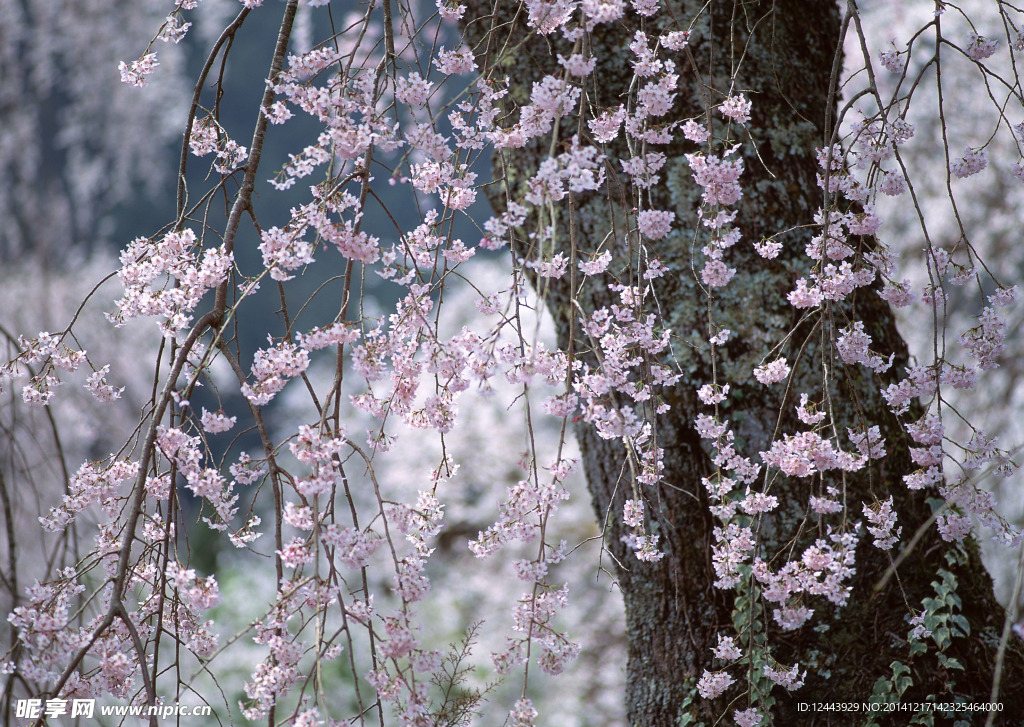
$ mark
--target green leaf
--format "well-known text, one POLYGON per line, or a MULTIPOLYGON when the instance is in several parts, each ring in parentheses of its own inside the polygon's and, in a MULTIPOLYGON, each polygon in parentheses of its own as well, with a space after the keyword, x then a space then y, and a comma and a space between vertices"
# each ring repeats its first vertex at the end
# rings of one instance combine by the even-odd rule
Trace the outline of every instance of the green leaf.
POLYGON ((955 614, 950 618, 955 625, 960 633, 957 635, 962 636, 969 636, 971 631, 969 620, 961 614, 955 614))
POLYGON ((956 658, 952 657, 947 657, 943 654, 939 652, 938 657, 939 664, 948 669, 956 669, 964 672, 964 668, 956 658))
POLYGON ((895 661, 891 664, 893 671, 893 677, 892 682, 895 688, 897 694, 901 696, 913 682, 909 675, 910 667, 900 662, 895 661))

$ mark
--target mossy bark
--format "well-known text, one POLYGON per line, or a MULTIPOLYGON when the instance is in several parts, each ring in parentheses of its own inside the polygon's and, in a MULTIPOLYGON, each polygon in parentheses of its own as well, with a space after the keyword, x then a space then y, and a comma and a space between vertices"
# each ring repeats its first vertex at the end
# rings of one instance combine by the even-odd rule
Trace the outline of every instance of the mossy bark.
MULTIPOLYGON (((889 308, 872 289, 860 289, 847 304, 803 320, 785 299, 798 278, 807 276, 810 262, 803 252, 824 196, 816 182, 815 148, 823 145, 841 20, 835 3, 825 0, 676 2, 643 26, 649 36, 694 25, 690 47, 676 58, 682 89, 671 117, 723 123, 705 113, 734 89, 753 100, 753 119, 736 134, 745 163, 737 220, 746 241, 727 252, 727 262, 739 271, 710 307, 716 324, 734 331, 730 343, 717 349, 716 376, 733 387, 723 413, 736 433, 738 450, 756 460, 778 431, 799 431, 793 412, 801 391, 820 398, 823 367, 833 368, 829 393, 837 432, 863 423, 879 425, 890 454, 855 476, 773 480, 772 491, 782 504, 759 528, 759 552, 796 557, 841 518, 820 518, 808 509, 808 498, 832 483, 845 489, 848 523, 862 518, 860 506, 893 495, 905 541, 921 526, 925 533, 884 587, 875 589, 891 560, 864 538, 859 547, 850 603, 838 609, 819 597, 805 602, 816 611, 812 622, 794 632, 780 632, 763 605, 749 614, 765 628, 773 659, 808 669, 804 688, 791 694, 775 689, 774 724, 862 724, 863 713, 799 713, 796 702, 868 702, 878 678, 892 676, 891 662, 907 663, 912 681, 902 701, 988 700, 1003 617, 973 541, 957 551, 952 565, 933 524, 927 491, 909 492, 901 477, 914 470, 905 433, 878 392, 907 365, 907 353, 889 308), (934 642, 927 654, 909 657, 906 614, 933 596, 940 567, 956 575, 962 613, 972 624, 969 637, 953 639, 945 654, 964 665, 964 671, 940 667, 934 642), (851 319, 863 321, 877 350, 896 352, 896 362, 886 377, 836 367, 828 340, 851 319), (784 354, 794 368, 790 386, 766 389, 751 378, 753 366, 784 354), (783 253, 773 262, 759 258, 749 244, 769 236, 784 244, 783 253)), ((713 522, 701 478, 713 472, 708 449, 695 432, 696 388, 712 379, 707 297, 695 278, 702 244, 696 213, 700 192, 682 155, 699 150, 681 138, 661 150, 669 156, 660 184, 642 194, 646 207, 674 210, 678 224, 668 238, 645 245, 673 271, 656 288, 665 323, 673 330, 673 352, 685 378, 665 396, 673 408, 658 419, 656 435, 665 452, 665 480, 645 492, 651 520, 667 555, 658 563, 639 563, 623 542, 622 507, 631 490, 623 448, 582 425, 577 431, 595 511, 604 524, 625 601, 629 644, 627 709, 631 726, 672 727, 688 716, 713 725, 721 714, 748 706, 737 685, 713 703, 699 697, 694 687, 703 670, 718 668, 710 654, 718 634, 735 635, 736 593, 715 588, 711 557, 713 522)), ((512 77, 512 97, 524 104, 530 95, 526 81, 556 70, 555 52, 567 53, 553 37, 527 36, 516 4, 470 2, 469 36, 481 61, 512 77)), ((610 230, 621 231, 636 198, 616 162, 604 195, 576 196, 561 208, 559 240, 574 238, 581 253, 595 252, 610 230)), ((599 61, 584 90, 594 108, 614 106, 624 100, 633 78, 627 44, 640 20, 631 14, 622 25, 602 26, 586 40, 586 50, 599 61)), ((549 152, 548 142, 495 156, 496 174, 509 180, 509 188, 493 190, 491 201, 498 209, 549 152)), ((1018 643, 1012 643, 1006 659, 998 724, 1012 724, 1024 706, 1024 663, 1018 643)), ((544 281, 563 347, 570 345, 573 311, 568 281, 544 281)), ((589 281, 576 298, 586 310, 616 302, 601 281, 589 281)), ((611 247, 622 262, 636 252, 628 235, 611 247)), ((562 142, 582 129, 563 121, 562 142)), ((628 157, 624 147, 610 146, 609 157, 628 157)), ((583 353, 591 344, 581 338, 571 345, 583 353)), ((535 255, 523 241, 520 253, 535 255)), ((911 716, 897 712, 901 724, 911 716)))

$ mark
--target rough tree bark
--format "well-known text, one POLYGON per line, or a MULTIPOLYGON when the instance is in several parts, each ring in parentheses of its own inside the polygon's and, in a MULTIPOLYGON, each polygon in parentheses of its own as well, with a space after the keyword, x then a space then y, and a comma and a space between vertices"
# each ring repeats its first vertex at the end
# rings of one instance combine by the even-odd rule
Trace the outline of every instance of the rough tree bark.
MULTIPOLYGON (((746 707, 735 688, 713 702, 701 699, 693 688, 703 669, 711 667, 716 634, 733 634, 733 618, 754 619, 765 629, 776 660, 808 669, 805 687, 791 695, 775 689, 775 724, 863 724, 864 715, 796 713, 796 701, 868 701, 878 677, 890 677, 894 660, 909 665, 912 683, 902 700, 921 701, 930 695, 987 702, 1003 616, 973 541, 958 550, 941 541, 933 524, 881 590, 875 588, 891 561, 866 538, 859 547, 850 603, 839 610, 820 598, 808 602, 815 619, 796 632, 779 632, 768 613, 743 613, 735 593, 714 588, 710 554, 713 526, 701 477, 712 471, 708 450, 694 431, 697 387, 711 380, 706 297, 693 278, 700 247, 695 213, 701 196, 682 155, 697 148, 682 140, 665 148, 669 162, 646 206, 676 212, 677 232, 647 247, 674 271, 659 281, 658 295, 685 378, 670 392, 671 411, 658 420, 656 435, 667 456, 664 481, 646 495, 667 556, 658 563, 640 563, 620 539, 626 531, 619 515, 630 490, 623 449, 584 426, 577 429, 595 512, 607 526, 606 545, 614 556, 626 608, 629 645, 627 705, 630 725, 675 726, 687 715, 711 724, 727 710, 746 707), (962 613, 971 623, 970 637, 953 639, 947 655, 959 659, 964 671, 940 667, 934 643, 927 654, 909 658, 905 615, 934 594, 940 567, 956 576, 962 613)), ((683 29, 700 13, 688 51, 680 56, 681 93, 671 118, 695 118, 723 100, 735 75, 734 87, 754 101, 744 148, 743 198, 736 207, 746 243, 730 250, 728 262, 740 271, 714 304, 715 322, 735 332, 725 348, 719 348, 718 376, 733 387, 728 416, 743 454, 756 459, 776 431, 797 431, 794 409, 799 392, 820 390, 823 342, 851 314, 864 321, 879 350, 897 351, 897 361, 885 378, 844 370, 831 391, 840 432, 862 421, 880 426, 890 455, 844 482, 851 520, 862 519, 858 503, 894 496, 905 539, 932 517, 928 491, 909 492, 901 477, 915 468, 908 456, 908 439, 878 392, 908 361, 890 309, 872 290, 862 289, 833 320, 818 315, 803 323, 784 297, 808 271, 804 247, 814 233, 810 225, 823 200, 816 178, 815 147, 821 147, 835 108, 829 83, 839 43, 841 18, 836 3, 825 0, 713 1, 701 12, 704 2, 673 2, 658 18, 675 18, 683 29), (782 351, 795 370, 791 387, 769 391, 752 379, 750 371, 797 325, 782 351), (748 243, 783 231, 784 252, 774 262, 759 259, 748 243)), ((555 40, 526 35, 518 3, 491 3, 470 2, 469 36, 482 63, 499 63, 498 74, 512 76, 514 99, 525 103, 531 91, 526 81, 557 70, 555 40), (502 57, 501 47, 517 49, 502 57)), ((836 476, 824 480, 787 479, 772 486, 782 505, 758 534, 765 552, 799 553, 826 531, 806 503, 827 484, 841 484, 836 476)), ((594 252, 610 230, 621 230, 634 196, 617 164, 608 168, 607 194, 573 198, 560 212, 565 242, 571 224, 579 251, 594 252)), ((599 63, 585 90, 595 108, 619 105, 632 79, 628 43, 633 28, 600 26, 586 46, 599 63)), ((1001 698, 1006 708, 996 723, 1009 724, 1024 703, 1024 659, 1015 643, 1005 658, 1001 698)), ((550 151, 538 145, 495 157, 495 174, 508 178, 510 194, 550 151)), ((553 284, 547 296, 564 347, 569 345, 572 315, 568 284, 553 284)), ((586 310, 613 303, 611 293, 591 283, 579 297, 586 310)), ((614 251, 623 261, 633 250, 622 234, 614 251)), ((653 38, 663 31, 657 18, 644 29, 653 38)), ((563 121, 562 142, 581 130, 563 121)), ((505 191, 495 191, 491 203, 503 208, 505 191)), ((586 352, 591 343, 579 337, 574 350, 586 352)), ((639 18, 629 13, 625 25, 640 27, 639 18)), ((608 155, 626 157, 625 149, 612 147, 608 155)), ((525 240, 519 253, 531 254, 525 240)))

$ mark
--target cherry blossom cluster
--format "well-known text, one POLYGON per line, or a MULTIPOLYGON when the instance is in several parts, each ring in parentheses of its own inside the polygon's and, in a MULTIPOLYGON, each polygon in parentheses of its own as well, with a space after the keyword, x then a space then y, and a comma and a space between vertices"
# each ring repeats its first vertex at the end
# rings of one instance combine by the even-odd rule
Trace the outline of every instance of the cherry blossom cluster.
POLYGON ((161 329, 169 335, 186 328, 192 319, 191 313, 201 301, 206 293, 225 281, 232 269, 233 255, 222 247, 201 249, 193 230, 187 228, 167 233, 157 240, 142 237, 136 238, 120 255, 122 266, 117 273, 125 292, 116 303, 116 311, 108 316, 118 327, 136 316, 159 316, 161 329))
MULTIPOLYGON (((839 302, 847 298, 857 289, 870 285, 875 280, 876 270, 869 264, 861 264, 847 238, 856 235, 872 235, 877 231, 880 221, 869 203, 861 214, 828 212, 817 212, 815 220, 821 227, 822 232, 814 237, 805 250, 814 263, 810 284, 806 278, 799 279, 795 288, 787 297, 793 306, 800 309, 816 308, 824 301, 839 302)), ((882 365, 870 358, 874 366, 882 365)))
MULTIPOLYGON (((366 676, 381 698, 394 704, 396 713, 404 724, 425 724, 431 705, 427 690, 431 675, 438 671, 443 656, 440 652, 424 648, 415 634, 420 630, 412 606, 424 598, 430 587, 429 579, 425 574, 426 561, 434 551, 429 542, 442 528, 443 506, 430 491, 420 491, 415 505, 394 505, 387 509, 387 517, 390 522, 412 547, 408 553, 400 554, 395 544, 391 547, 395 559, 394 592, 401 600, 401 607, 383 618, 383 631, 380 635, 379 654, 383 657, 366 676)), ((443 479, 439 470, 434 473, 435 484, 441 484, 443 479)))
POLYGON ((752 571, 754 576, 761 585, 765 600, 778 605, 773 610, 773 617, 782 629, 787 631, 799 628, 812 616, 813 610, 801 602, 800 594, 824 596, 828 601, 837 606, 844 606, 850 596, 850 587, 844 584, 855 572, 855 548, 859 540, 859 522, 853 529, 845 533, 834 533, 828 526, 828 540, 818 538, 814 544, 805 549, 800 560, 787 562, 778 572, 773 572, 766 561, 759 558, 754 559, 752 571))
MULTIPOLYGON (((80 625, 72 616, 79 606, 79 596, 87 589, 74 567, 60 570, 53 581, 37 583, 26 590, 24 604, 15 608, 8 620, 18 632, 24 649, 18 668, 23 677, 39 683, 51 683, 61 677, 65 665, 88 645, 90 655, 64 683, 60 695, 70 698, 85 698, 109 695, 124 699, 132 697, 138 685, 136 675, 141 667, 135 639, 149 644, 156 633, 155 623, 182 646, 201 658, 210 656, 218 645, 218 637, 212 630, 212 622, 202 616, 219 601, 219 589, 215 577, 197 578, 195 571, 172 561, 162 573, 153 562, 142 560, 135 565, 129 583, 136 601, 129 621, 117 618, 108 629, 100 630, 101 621, 95 618, 80 625)), ((116 539, 110 527, 101 527, 97 542, 110 575, 116 565, 116 539)), ((115 595, 109 583, 98 595, 102 605, 108 606, 115 595)), ((145 532, 163 538, 161 531, 150 527, 145 532)))
POLYGON ((37 583, 25 590, 24 605, 17 606, 9 616, 8 621, 28 647, 30 656, 26 663, 19 664, 19 670, 25 678, 42 681, 49 681, 59 675, 67 658, 71 656, 78 647, 82 638, 88 639, 88 635, 72 629, 71 618, 76 597, 85 590, 74 568, 67 568, 58 573, 58 578, 46 583, 37 583))
POLYGON ((569 150, 542 163, 536 174, 532 176, 529 182, 529 191, 524 198, 527 203, 540 207, 563 200, 568 193, 578 193, 600 189, 604 182, 603 155, 594 146, 582 146, 578 137, 573 137, 569 150))
MULTIPOLYGON (((1016 286, 999 287, 990 296, 975 326, 959 334, 957 340, 965 354, 960 364, 943 358, 930 365, 909 367, 905 378, 884 388, 881 393, 896 414, 906 414, 914 401, 932 402, 943 399, 942 386, 949 386, 955 389, 972 389, 976 384, 978 372, 995 368, 1005 345, 1006 321, 997 310, 1013 303, 1017 296, 1016 286)), ((908 433, 919 446, 911 449, 911 456, 920 469, 903 477, 910 489, 936 487, 952 508, 938 516, 937 525, 944 540, 960 540, 971 531, 971 515, 995 531, 997 539, 1010 543, 1020 537, 995 511, 991 493, 982 494, 975 485, 962 482, 952 485, 947 484, 942 462, 952 457, 942 446, 944 429, 940 417, 933 411, 919 420, 905 423, 908 433)), ((918 297, 925 304, 944 312, 948 296, 943 284, 961 286, 979 275, 971 261, 959 262, 946 249, 930 247, 926 252, 933 279, 915 296, 907 280, 897 282, 891 279, 895 260, 883 250, 865 257, 888 281, 880 295, 895 306, 908 306, 918 297)), ((868 350, 870 342, 856 324, 837 341, 837 348, 845 363, 861 363, 881 372, 890 364, 868 350)), ((974 461, 996 462, 994 473, 1002 478, 1010 475, 1015 467, 1006 453, 994 454, 983 438, 976 437, 962 447, 964 454, 960 465, 970 470, 974 461)), ((963 158, 951 166, 952 175, 963 178, 981 172, 987 163, 986 151, 968 148, 963 158)), ((904 143, 909 136, 898 131, 889 133, 896 145, 904 143)), ((873 122, 863 127, 877 132, 878 124, 873 122)), ((883 544, 890 538, 882 537, 883 544)))
POLYGON ((158 33, 157 39, 162 41, 176 44, 183 40, 193 23, 189 22, 182 23, 179 16, 175 13, 166 17, 165 22, 163 26, 158 33))
POLYGON ((137 475, 138 464, 125 459, 116 459, 107 464, 85 462, 71 478, 68 494, 64 495, 62 505, 51 509, 49 515, 40 519, 45 530, 52 531, 64 530, 75 518, 77 514, 96 504, 100 504, 107 518, 114 518, 120 507, 121 490, 124 483, 134 479, 137 475))
MULTIPOLYGON (((542 670, 551 675, 560 674, 569 662, 576 658, 580 650, 580 646, 552 624, 558 613, 566 608, 568 591, 567 587, 536 582, 532 591, 522 595, 513 611, 513 630, 524 635, 520 638, 508 638, 505 649, 493 655, 494 662, 498 672, 504 674, 517 665, 525 662, 529 653, 528 644, 538 644, 542 652, 537 660, 542 670)), ((558 562, 556 558, 548 562, 558 562)))
POLYGON ((242 385, 242 394, 255 405, 263 406, 269 403, 285 386, 288 380, 302 375, 309 365, 309 352, 299 346, 288 341, 282 341, 256 352, 251 370, 254 381, 251 385, 247 382, 242 385))
POLYGON ((131 86, 142 87, 146 85, 148 81, 148 76, 154 72, 159 63, 155 52, 151 52, 130 63, 120 62, 118 69, 120 73, 122 82, 131 86))
POLYGON ((289 189, 298 180, 312 173, 314 169, 332 159, 343 163, 358 159, 372 147, 385 152, 394 150, 402 145, 396 126, 376 110, 375 86, 372 74, 366 73, 347 76, 342 73, 333 74, 326 83, 318 86, 317 79, 344 57, 340 51, 328 48, 317 48, 301 55, 289 55, 287 68, 276 78, 268 81, 278 98, 271 107, 262 110, 273 123, 282 123, 292 116, 289 104, 323 123, 326 128, 319 134, 316 145, 307 146, 299 155, 290 155, 290 161, 271 182, 279 190, 289 189))
MULTIPOLYGON (((735 452, 733 431, 716 415, 700 415, 694 423, 700 436, 711 443, 716 473, 703 479, 713 513, 723 523, 715 528, 712 558, 718 588, 748 589, 748 572, 760 587, 760 596, 772 606, 773 618, 783 631, 800 629, 815 613, 810 600, 819 595, 839 608, 850 598, 849 580, 855 572, 855 548, 860 539, 859 522, 837 531, 825 524, 828 535, 805 547, 801 557, 772 567, 757 549, 753 526, 779 506, 771 492, 753 488, 761 469, 735 452)), ((838 146, 819 154, 821 186, 831 194, 841 194, 861 207, 842 212, 829 207, 816 215, 817 231, 805 248, 810 262, 809 276, 799 279, 788 300, 797 309, 816 310, 843 302, 856 290, 872 284, 879 273, 890 276, 893 262, 883 248, 863 255, 855 238, 875 235, 882 221, 869 200, 869 188, 848 170, 874 170, 894 156, 895 147, 913 136, 913 126, 905 122, 883 125, 868 121, 856 127, 850 167, 838 146)), ((827 411, 813 406, 809 393, 801 393, 796 418, 810 429, 800 432, 781 432, 759 456, 768 468, 767 486, 775 472, 791 477, 821 477, 832 471, 853 472, 886 453, 876 425, 848 433, 858 453, 848 451, 826 433, 827 411)), ((716 289, 727 285, 736 271, 724 264, 722 252, 739 240, 739 232, 730 227, 736 215, 716 207, 735 203, 742 193, 738 180, 743 166, 727 160, 740 147, 731 147, 722 156, 688 155, 695 180, 704 190, 703 224, 713 232, 713 242, 702 250, 706 260, 701 276, 713 301, 716 289)), ((832 344, 840 361, 847 365, 864 365, 877 375, 887 372, 894 359, 871 350, 872 341, 862 322, 854 320, 845 328, 835 332, 832 344)), ((878 547, 891 548, 899 536, 891 503, 864 509, 878 547)), ((753 377, 767 387, 789 380, 791 369, 785 356, 777 356, 755 368, 753 377)), ((823 517, 843 511, 839 488, 822 483, 823 493, 810 495, 811 510, 823 517)), ((729 671, 705 672, 697 688, 703 698, 714 699, 735 682, 729 671)), ((772 683, 794 690, 804 683, 798 667, 773 667, 770 660, 763 673, 772 683)), ((697 391, 701 403, 716 408, 729 396, 729 385, 714 380, 697 391)), ((893 197, 905 191, 902 173, 876 173, 882 193, 893 197)), ((750 109, 744 99, 729 100, 718 110, 739 124, 749 120, 750 109)), ((780 243, 769 240, 753 245, 760 256, 771 259, 781 251, 780 243)), ((693 142, 704 143, 710 135, 695 123, 683 131, 693 142)), ((738 723, 758 723, 762 715, 756 708, 734 715, 738 723)), ((722 345, 730 333, 717 330, 712 320, 712 346, 722 345)), ((741 655, 726 644, 718 658, 735 659, 741 655)))
POLYGON ((227 481, 216 468, 202 467, 202 453, 199 448, 200 438, 187 435, 182 429, 161 427, 157 431, 157 444, 163 453, 185 479, 186 485, 195 496, 204 500, 212 506, 217 516, 216 521, 208 517, 202 518, 214 530, 226 530, 237 511, 238 496, 234 491, 234 482, 227 481))
MULTIPOLYGON (((875 117, 853 124, 850 164, 838 146, 819 151, 819 184, 830 193, 842 193, 849 201, 862 204, 863 213, 818 213, 824 231, 806 250, 813 260, 840 259, 854 256, 847 235, 876 235, 881 224, 871 200, 873 194, 898 195, 905 190, 902 170, 885 171, 881 166, 895 157, 897 148, 912 139, 915 127, 901 118, 890 121, 875 117)), ((1004 346, 1006 322, 996 309, 1011 304, 1016 298, 1016 287, 998 287, 979 317, 979 323, 956 337, 965 355, 960 363, 943 358, 931 364, 908 367, 904 378, 882 387, 882 395, 896 414, 905 416, 916 401, 931 403, 942 399, 942 386, 968 390, 975 386, 978 371, 995 368, 1004 346)), ((905 423, 910 437, 921 446, 910 449, 913 461, 920 469, 903 477, 909 489, 937 488, 953 508, 941 514, 936 522, 944 540, 960 540, 970 532, 970 518, 962 513, 964 508, 995 529, 998 538, 1012 543, 1017 537, 993 509, 992 497, 974 497, 975 485, 947 486, 942 462, 951 456, 942 446, 943 430, 940 417, 932 412, 919 421, 905 423)), ((877 274, 886 281, 880 295, 893 306, 906 307, 918 300, 944 314, 947 296, 944 284, 961 286, 979 275, 971 261, 960 263, 947 250, 930 246, 926 252, 932 278, 917 295, 908 281, 894 279, 896 259, 880 242, 874 250, 861 256, 864 262, 859 279, 847 278, 860 288, 877 274)), ((880 374, 888 370, 893 360, 871 351, 871 340, 861 322, 857 321, 839 332, 834 344, 843 363, 863 365, 880 374)), ((841 295, 828 295, 826 285, 811 287, 801 280, 789 298, 799 308, 813 308, 829 300, 840 300, 851 292, 850 284, 832 285, 832 291, 841 295)), ((893 535, 887 533, 895 524, 895 514, 883 504, 865 508, 877 546, 888 549, 896 542, 893 535)), ((986 150, 967 148, 963 157, 950 165, 952 175, 961 179, 978 173, 987 166, 986 150)), ((998 474, 1006 477, 1014 468, 1007 455, 997 458, 998 474)), ((965 460, 970 460, 977 448, 964 446, 965 460)), ((864 456, 862 440, 853 439, 864 456)))
POLYGON ((893 508, 893 499, 891 495, 887 500, 871 505, 865 504, 863 508, 863 514, 871 525, 866 526, 867 531, 875 538, 874 545, 883 550, 890 550, 898 540, 903 527, 894 529, 897 519, 897 515, 893 508))
POLYGON ((568 493, 562 485, 562 481, 569 473, 576 463, 565 463, 553 468, 553 477, 541 484, 528 480, 522 480, 508 490, 507 500, 499 507, 499 519, 469 544, 471 550, 479 559, 490 555, 507 543, 514 541, 533 542, 541 530, 542 520, 561 502, 568 498, 568 493))
MULTIPOLYGON (((4 391, 11 381, 28 377, 29 382, 21 388, 21 399, 29 406, 47 406, 56 393, 56 389, 64 383, 61 375, 77 371, 83 362, 88 362, 87 352, 69 347, 65 342, 68 332, 60 333, 42 331, 31 339, 20 335, 18 339, 19 352, 16 357, 0 365, 0 394, 4 391)), ((105 380, 111 365, 106 364, 89 375, 83 385, 98 402, 107 403, 117 400, 124 391, 124 387, 114 387, 105 380)))
POLYGON ((244 687, 248 702, 242 705, 244 717, 255 721, 265 716, 279 699, 287 695, 303 676, 298 664, 309 647, 288 632, 288 623, 304 603, 311 590, 310 586, 287 582, 283 585, 269 614, 256 625, 255 643, 268 647, 268 657, 257 665, 252 674, 252 678, 244 687))
MULTIPOLYGON (((658 318, 651 313, 639 317, 652 288, 610 284, 608 289, 617 294, 619 302, 596 310, 579 321, 594 346, 596 366, 583 362, 572 381, 574 403, 578 397, 582 419, 593 425, 600 437, 607 439, 621 439, 633 463, 637 494, 626 516, 634 530, 631 544, 640 560, 651 561, 663 556, 657 549, 657 534, 646 535, 642 511, 643 489, 657 484, 663 477, 663 452, 657 441, 653 421, 656 416, 669 410, 669 405, 663 401, 660 391, 674 385, 681 376, 661 360, 669 345, 670 331, 658 328, 658 318)), ((570 411, 561 408, 557 413, 566 416, 570 411)))
POLYGON ((149 612, 155 615, 161 607, 164 600, 169 600, 174 606, 169 625, 173 627, 173 633, 187 649, 201 658, 209 658, 219 645, 219 635, 215 634, 213 620, 202 620, 204 614, 220 602, 219 586, 215 576, 197 577, 195 569, 182 567, 180 563, 173 561, 165 569, 164 578, 167 594, 162 598, 154 594, 140 609, 140 614, 149 612))
MULTIPOLYGON (((396 416, 413 428, 437 430, 442 433, 450 431, 457 422, 457 396, 468 389, 475 379, 483 391, 489 387, 487 381, 496 371, 498 355, 487 343, 488 338, 466 329, 445 340, 437 338, 435 322, 429 315, 435 305, 426 285, 411 284, 408 295, 398 303, 385 328, 383 321, 363 335, 362 342, 352 348, 352 365, 368 384, 369 390, 352 398, 352 404, 382 421, 382 429, 368 432, 370 447, 386 450, 394 443, 394 436, 384 433, 383 423, 390 416, 396 416), (437 385, 435 393, 423 394, 421 387, 424 374, 432 374, 437 385), (378 382, 389 379, 388 391, 373 391, 378 382)), ((528 381, 536 374, 550 377, 553 369, 559 367, 559 358, 541 347, 524 355, 506 346, 501 356, 509 365, 509 380, 528 381)))
POLYGON ((244 164, 248 157, 248 149, 229 138, 223 128, 217 121, 213 115, 208 115, 194 122, 189 139, 189 147, 192 154, 201 157, 215 152, 214 170, 220 174, 227 175, 244 164))

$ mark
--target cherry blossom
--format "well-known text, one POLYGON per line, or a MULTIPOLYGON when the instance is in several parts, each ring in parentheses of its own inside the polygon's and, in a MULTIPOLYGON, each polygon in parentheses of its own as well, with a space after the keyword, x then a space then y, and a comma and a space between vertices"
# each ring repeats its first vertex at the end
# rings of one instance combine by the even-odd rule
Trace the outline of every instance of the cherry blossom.
POLYGON ((705 670, 701 678, 698 682, 697 689, 701 696, 706 699, 713 699, 724 692, 735 681, 733 677, 726 672, 709 672, 705 670))
POLYGON ((145 54, 137 60, 127 64, 123 61, 119 63, 118 69, 120 73, 122 82, 128 85, 138 87, 144 87, 147 83, 147 77, 153 73, 158 65, 157 56, 156 52, 150 52, 145 54))
POLYGON ((977 148, 967 147, 964 151, 964 156, 951 163, 950 170, 955 177, 962 179, 979 173, 986 168, 988 162, 987 151, 982 148, 977 148))
POLYGON ((754 371, 755 378, 761 383, 767 386, 784 380, 789 376, 790 368, 785 358, 782 357, 768 364, 757 367, 754 371))

